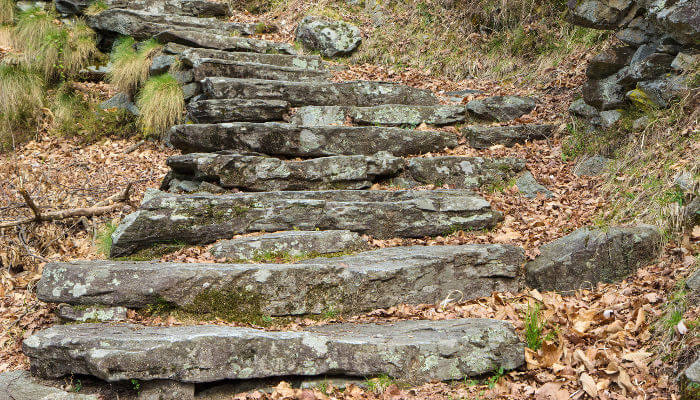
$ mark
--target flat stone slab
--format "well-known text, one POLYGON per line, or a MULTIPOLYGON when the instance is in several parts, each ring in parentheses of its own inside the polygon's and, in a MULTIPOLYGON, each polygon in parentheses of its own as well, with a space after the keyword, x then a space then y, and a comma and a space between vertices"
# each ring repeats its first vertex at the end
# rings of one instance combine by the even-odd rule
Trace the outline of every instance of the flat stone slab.
POLYGON ((416 383, 431 380, 456 380, 488 373, 502 368, 507 370, 519 367, 524 361, 524 348, 509 322, 486 319, 460 319, 443 321, 404 321, 391 324, 341 324, 322 326, 299 332, 267 332, 249 328, 218 326, 147 327, 136 325, 120 325, 90 324, 55 326, 38 333, 24 340, 23 349, 30 359, 33 372, 42 376, 57 377, 75 374, 89 374, 108 381, 167 379, 191 383, 217 381, 227 379, 246 379, 279 376, 305 376, 335 374, 351 376, 369 376, 383 374, 416 383))
POLYGON ((542 290, 571 291, 594 287, 599 282, 609 283, 619 281, 631 274, 640 266, 654 261, 661 250, 661 237, 657 228, 649 225, 641 225, 629 227, 611 227, 605 230, 587 228, 581 228, 566 236, 549 243, 540 248, 541 255, 526 265, 527 283, 533 287, 542 290))
POLYGON ((215 18, 203 18, 171 14, 127 9, 112 8, 95 15, 86 16, 87 25, 99 32, 131 36, 138 40, 147 40, 163 31, 168 29, 185 30, 207 30, 225 32, 230 36, 231 33, 248 34, 250 29, 248 25, 223 21, 215 18))
MULTIPOLYGON (((227 16, 229 13, 229 6, 225 3, 212 2, 207 0, 106 0, 105 3, 111 8, 115 8, 131 10, 136 10, 151 14, 174 14, 195 17, 210 17, 227 16)), ((241 33, 246 34, 253 34, 256 29, 256 24, 252 23, 237 23, 242 26, 241 33)))
POLYGON ((218 31, 186 29, 179 29, 170 27, 166 27, 167 29, 162 30, 153 37, 161 43, 174 43, 191 47, 197 47, 215 49, 227 51, 232 51, 281 54, 296 54, 296 50, 290 45, 286 43, 279 43, 243 37, 236 37, 218 33, 218 31))
POLYGON ((234 123, 202 124, 187 124, 174 126, 170 129, 167 139, 170 144, 186 153, 197 152, 215 152, 223 150, 229 150, 237 152, 255 152, 269 155, 289 157, 318 157, 338 155, 372 155, 381 151, 386 151, 396 156, 414 155, 440 151, 458 146, 459 137, 451 132, 414 130, 385 127, 357 127, 343 126, 301 127, 293 124, 269 122, 260 123, 236 122, 234 123))
POLYGON ((325 70, 324 62, 319 56, 299 55, 275 54, 224 51, 220 50, 199 48, 189 48, 182 52, 180 58, 184 64, 191 67, 199 59, 214 59, 231 61, 236 62, 243 62, 264 64, 312 70, 325 70))
POLYGON ((536 102, 530 98, 518 96, 495 96, 471 101, 465 107, 472 113, 482 118, 498 121, 508 121, 513 120, 531 112, 536 107, 536 102))
POLYGON ((298 82, 267 80, 210 77, 202 80, 202 86, 204 94, 207 98, 234 98, 280 100, 288 101, 293 107, 310 106, 373 106, 385 104, 431 105, 439 104, 437 99, 430 91, 393 83, 366 81, 354 81, 337 83, 329 82, 298 82))
POLYGON ((200 153, 189 154, 170 157, 167 162, 179 180, 210 181, 224 188, 235 188, 247 191, 350 189, 361 189, 368 188, 382 176, 396 175, 403 165, 403 160, 388 153, 380 153, 370 156, 332 156, 299 161, 285 161, 277 158, 255 155, 200 153))
POLYGON ((19 370, 0 373, 0 399, 7 400, 99 400, 98 395, 89 395, 74 393, 69 393, 56 387, 47 384, 32 376, 29 371, 19 370))
POLYGON ((444 186, 459 189, 475 188, 487 184, 503 184, 525 169, 525 159, 503 158, 490 159, 478 157, 454 156, 424 157, 404 159, 382 152, 369 156, 331 156, 298 161, 292 160, 288 161, 255 154, 243 154, 220 152, 216 153, 192 153, 170 157, 167 162, 172 170, 161 186, 163 190, 178 192, 183 190, 182 182, 192 182, 194 190, 184 190, 188 192, 206 191, 199 187, 201 182, 208 182, 222 189, 238 189, 247 191, 344 189, 367 189, 374 183, 384 183, 407 188, 425 185, 444 186))
POLYGON ((208 77, 226 77, 233 78, 293 81, 328 81, 331 76, 328 71, 281 66, 257 63, 202 58, 195 61, 193 67, 194 79, 198 81, 208 77))
POLYGON ((423 123, 434 125, 447 125, 464 122, 469 118, 464 106, 418 106, 393 104, 370 107, 315 106, 308 106, 299 108, 293 117, 292 122, 299 125, 306 126, 341 125, 348 121, 358 125, 401 126, 417 126, 423 123))
POLYGON ((512 146, 518 143, 539 139, 545 139, 551 136, 554 129, 554 125, 545 125, 528 124, 524 125, 502 126, 479 126, 475 125, 462 127, 461 130, 470 146, 476 148, 487 148, 495 145, 512 146))
POLYGON ((525 257, 522 249, 508 245, 475 244, 455 246, 420 246, 387 248, 338 257, 321 257, 292 264, 217 264, 195 263, 127 262, 98 260, 47 264, 37 290, 38 296, 42 301, 87 305, 117 306, 137 308, 166 301, 200 315, 206 311, 201 307, 210 296, 227 293, 248 299, 246 304, 230 311, 234 314, 245 314, 280 316, 320 314, 328 309, 341 313, 357 313, 404 304, 437 304, 456 290, 462 293, 465 300, 489 296, 494 292, 516 292, 520 287, 519 271, 525 257))
POLYGON ((210 123, 231 122, 235 121, 242 122, 257 122, 282 121, 285 115, 289 110, 289 103, 278 100, 257 100, 235 99, 213 99, 211 100, 200 100, 192 101, 187 104, 187 114, 190 119, 197 123, 210 123))
POLYGON ((194 244, 203 244, 230 238, 237 234, 266 231, 271 232, 289 230, 349 230, 379 238, 438 236, 454 229, 480 229, 492 227, 503 217, 500 212, 492 210, 488 201, 468 190, 402 191, 365 191, 349 190, 264 192, 217 195, 206 194, 178 195, 149 189, 139 210, 125 217, 112 236, 111 257, 125 256, 158 243, 178 241, 194 244))
POLYGON ((346 230, 328 230, 326 231, 288 231, 222 241, 210 248, 210 253, 217 258, 224 258, 230 261, 265 261, 270 262, 277 257, 282 257, 286 259, 316 257, 322 255, 355 252, 368 248, 368 244, 359 234, 346 230))

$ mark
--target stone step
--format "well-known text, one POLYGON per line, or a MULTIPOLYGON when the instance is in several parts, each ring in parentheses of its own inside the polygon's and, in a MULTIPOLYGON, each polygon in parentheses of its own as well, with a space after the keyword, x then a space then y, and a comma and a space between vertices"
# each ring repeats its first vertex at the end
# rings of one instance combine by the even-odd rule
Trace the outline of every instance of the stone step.
POLYGON ((355 81, 338 83, 326 82, 297 82, 266 80, 210 77, 201 81, 204 94, 207 98, 232 98, 282 100, 287 101, 294 107, 314 105, 323 106, 372 106, 386 104, 428 105, 434 105, 438 104, 437 98, 429 91, 392 83, 365 81, 355 81))
POLYGON ((280 43, 250 38, 240 37, 236 37, 218 33, 221 31, 216 31, 197 29, 192 28, 188 29, 181 29, 169 27, 163 27, 165 28, 153 37, 161 43, 174 43, 191 47, 197 47, 230 51, 249 52, 279 54, 296 54, 296 50, 290 45, 286 43, 280 43))
POLYGON ((200 58, 195 61, 193 65, 194 79, 198 81, 208 77, 228 77, 232 78, 292 81, 328 81, 331 75, 328 71, 281 66, 257 63, 233 61, 207 58, 200 58))
POLYGON ((350 155, 325 157, 299 161, 286 161, 276 158, 259 155, 246 155, 226 153, 194 153, 169 157, 167 161, 173 172, 163 183, 162 188, 166 190, 181 186, 180 181, 193 181, 192 187, 197 187, 199 182, 211 182, 225 189, 238 189, 246 191, 349 189, 365 189, 378 182, 392 183, 404 187, 410 187, 429 184, 440 186, 447 184, 457 189, 474 188, 486 183, 502 183, 514 177, 525 168, 525 160, 512 158, 486 159, 478 157, 450 156, 402 159, 385 152, 381 152, 370 156, 350 155))
POLYGON ((404 321, 388 324, 339 324, 319 326, 296 332, 268 332, 249 328, 205 325, 200 326, 150 327, 128 324, 119 325, 89 324, 54 326, 23 340, 23 350, 30 360, 32 371, 43 377, 58 377, 76 374, 93 375, 106 381, 166 379, 193 383, 237 379, 292 376, 342 375, 362 377, 383 374, 414 383, 432 380, 457 380, 496 371, 516 368, 524 363, 524 348, 510 323, 487 319, 458 319, 441 321, 404 321))
POLYGON ((417 126, 423 123, 434 125, 448 125, 468 121, 469 117, 465 106, 421 106, 391 104, 369 107, 318 106, 308 106, 299 108, 294 115, 291 122, 299 125, 307 126, 342 125, 349 120, 356 125, 393 126, 417 126))
POLYGON ((481 99, 473 100, 467 103, 466 107, 472 113, 482 118, 503 122, 513 120, 531 112, 536 106, 536 102, 530 98, 518 96, 494 96, 481 99))
POLYGON ((157 35, 164 30, 200 30, 214 32, 224 32, 229 36, 233 33, 246 35, 254 33, 254 24, 244 24, 224 21, 214 18, 203 18, 163 13, 128 9, 112 8, 95 15, 86 16, 87 24, 94 30, 103 34, 132 36, 137 40, 147 40, 157 35))
MULTIPOLYGON (((152 14, 173 14, 196 17, 221 17, 229 15, 230 11, 227 3, 214 2, 206 0, 106 0, 105 3, 110 8, 115 8, 131 10, 136 10, 152 14)), ((248 24, 239 24, 243 26, 250 25, 243 33, 250 34, 254 33, 256 28, 255 24, 250 23, 248 24)), ((60 2, 56 1, 57 5, 60 2)))
POLYGON ((125 217, 112 236, 111 257, 125 256, 158 243, 178 241, 194 244, 210 243, 220 239, 227 239, 237 234, 265 231, 300 230, 325 230, 346 229, 380 238, 438 236, 454 229, 481 229, 493 227, 502 217, 501 213, 491 209, 490 204, 481 197, 468 190, 403 191, 355 191, 351 190, 262 192, 219 195, 204 194, 180 195, 148 190, 139 210, 125 217))
POLYGON ((289 110, 290 107, 288 102, 277 100, 257 100, 235 99, 212 99, 210 100, 198 100, 192 101, 187 104, 187 115, 194 123, 215 123, 232 121, 247 122, 257 122, 282 121, 289 110))
POLYGON ((329 310, 344 314, 358 313, 403 304, 434 304, 443 300, 454 291, 461 291, 465 300, 489 296, 495 291, 516 291, 520 288, 519 270, 525 260, 523 250, 511 245, 475 244, 454 246, 420 246, 388 248, 331 258, 315 258, 292 264, 223 264, 107 261, 101 260, 47 264, 37 290, 39 300, 49 302, 91 306, 96 305, 141 308, 164 301, 200 316, 218 316, 208 303, 210 298, 245 298, 245 304, 231 306, 226 311, 229 315, 264 316, 317 315, 329 310))
POLYGON ((458 146, 460 137, 452 132, 413 130, 384 127, 354 127, 342 126, 302 127, 292 124, 268 122, 264 123, 236 122, 213 124, 185 124, 172 127, 168 133, 167 140, 170 144, 184 152, 214 152, 224 150, 243 152, 256 152, 271 155, 289 157, 319 157, 344 154, 349 155, 371 155, 381 151, 386 151, 398 156, 414 155, 440 151, 458 146))
POLYGON ((367 248, 368 244, 359 234, 346 230, 328 230, 326 231, 287 231, 221 241, 214 245, 209 251, 216 258, 223 258, 232 262, 257 261, 275 262, 276 259, 280 259, 284 262, 297 259, 314 258, 325 255, 356 252, 367 248))
POLYGON ((554 126, 547 124, 525 124, 523 125, 499 126, 485 126, 473 125, 461 127, 461 131, 465 136, 470 146, 476 148, 487 148, 495 145, 512 146, 516 144, 539 139, 546 139, 550 137, 554 130, 554 126))
POLYGON ((183 51, 180 56, 181 61, 186 65, 191 67, 199 59, 205 58, 232 61, 235 62, 244 62, 264 64, 305 69, 310 70, 325 70, 324 64, 320 56, 299 55, 273 54, 221 51, 221 50, 197 48, 190 48, 183 51))

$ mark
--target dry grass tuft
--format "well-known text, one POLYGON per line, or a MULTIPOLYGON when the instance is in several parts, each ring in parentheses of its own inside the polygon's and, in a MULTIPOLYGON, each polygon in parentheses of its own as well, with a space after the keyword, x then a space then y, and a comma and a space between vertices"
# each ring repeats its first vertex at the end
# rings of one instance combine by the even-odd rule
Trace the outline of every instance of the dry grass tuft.
POLYGON ((156 56, 162 47, 159 43, 154 40, 150 40, 137 45, 134 39, 130 37, 125 37, 120 39, 115 48, 110 56, 113 66, 108 78, 110 82, 118 88, 118 90, 129 94, 133 94, 145 83, 148 78, 149 69, 153 57, 156 56))
POLYGON ((31 125, 43 104, 43 84, 40 76, 22 66, 16 65, 0 65, 0 151, 10 149, 14 143, 20 140, 29 133, 31 125), (18 132, 25 133, 18 136, 18 132))
POLYGON ((0 24, 8 24, 13 22, 15 15, 15 4, 13 0, 0 0, 0 24))
POLYGON ((137 99, 137 105, 140 111, 139 124, 145 136, 161 136, 172 126, 181 122, 183 117, 183 112, 185 104, 182 90, 176 79, 167 73, 162 75, 150 78, 141 90, 137 99))

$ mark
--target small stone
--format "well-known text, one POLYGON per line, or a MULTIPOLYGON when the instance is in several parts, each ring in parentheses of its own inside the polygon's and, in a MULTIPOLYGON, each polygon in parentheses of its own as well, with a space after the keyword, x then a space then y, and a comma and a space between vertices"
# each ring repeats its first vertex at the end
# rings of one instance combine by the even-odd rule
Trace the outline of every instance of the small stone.
MULTIPOLYGON (((670 74, 651 81, 643 81, 638 83, 636 90, 640 92, 639 94, 643 104, 650 104, 654 107, 667 108, 674 100, 678 100, 689 89, 683 76, 670 74)), ((637 102, 636 99, 634 101, 631 96, 630 100, 637 102)))
POLYGON ((541 254, 533 261, 526 264, 526 278, 528 285, 539 290, 571 292, 579 289, 594 288, 598 282, 612 283, 624 279, 639 267, 655 260, 660 252, 661 237, 657 228, 649 225, 639 225, 631 227, 611 227, 604 230, 585 227, 577 230, 570 234, 540 247, 541 254))
POLYGON ((638 131, 644 130, 649 124, 650 123, 650 119, 649 117, 645 115, 633 121, 633 130, 638 131))
POLYGON ((683 373, 680 380, 681 394, 681 400, 695 400, 700 398, 700 357, 698 357, 683 373))
POLYGON ((611 127, 621 119, 622 115, 619 111, 615 110, 604 111, 600 112, 599 118, 594 121, 594 125, 600 126, 602 128, 606 129, 611 127))
POLYGON ((679 52, 670 66, 675 70, 680 71, 685 71, 689 70, 699 62, 700 62, 700 54, 693 54, 691 53, 679 52))
POLYGON ((528 171, 527 171, 519 177, 516 181, 516 185, 519 192, 523 195, 528 198, 536 198, 539 193, 543 194, 545 198, 550 198, 555 197, 553 193, 545 187, 537 182, 532 174, 528 171))
POLYGON ((596 0, 579 0, 577 1, 568 1, 569 7, 571 12, 569 17, 574 24, 589 28, 600 29, 616 29, 627 15, 629 10, 636 5, 633 0, 618 0, 614 1, 596 0))
POLYGON ((585 158, 578 162, 574 168, 574 174, 577 176, 598 176, 602 174, 606 169, 609 164, 612 160, 605 157, 598 155, 593 156, 585 158))
POLYGON ((29 371, 18 370, 0 373, 0 399, 7 400, 99 400, 98 395, 89 395, 73 393, 68 393, 53 386, 49 386, 31 375, 29 371))
POLYGON ((658 37, 658 33, 653 23, 642 16, 640 16, 631 21, 626 28, 617 32, 616 37, 623 42, 629 45, 637 47, 649 43, 658 37))
POLYGON ((695 185, 695 183, 693 179, 693 175, 688 171, 679 171, 676 175, 674 179, 674 185, 678 188, 684 192, 691 193, 695 185))
POLYGON ((159 55, 154 57, 152 61, 151 65, 149 69, 149 73, 151 76, 155 75, 159 75, 167 72, 175 61, 175 57, 171 55, 159 55))
POLYGON ((594 79, 599 79, 604 78, 613 74, 628 64, 636 49, 628 46, 622 47, 614 47, 596 55, 589 63, 586 73, 589 78, 594 79))
POLYGON ((686 281, 686 286, 689 290, 688 297, 690 304, 700 304, 700 270, 696 270, 696 272, 691 275, 686 281))
POLYGON ((201 87, 199 82, 191 82, 193 83, 189 83, 182 86, 183 95, 185 100, 188 100, 196 96, 201 93, 201 87))
POLYGON ((128 95, 124 93, 118 93, 111 98, 99 104, 99 108, 106 110, 113 109, 117 109, 124 110, 136 116, 140 115, 140 112, 136 105, 133 103, 128 95))
POLYGON ((127 309, 123 307, 76 307, 66 304, 60 304, 57 309, 57 313, 60 318, 72 321, 81 322, 96 322, 123 321, 127 319, 127 309))
POLYGON ((176 71, 172 71, 171 74, 178 82, 180 85, 184 85, 193 81, 194 80, 194 76, 192 70, 180 70, 176 71))
POLYGON ((323 55, 327 57, 334 57, 347 55, 351 53, 360 45, 362 38, 359 28, 343 21, 335 21, 323 17, 311 16, 306 16, 299 24, 296 31, 296 40, 303 44, 307 48, 318 51, 323 55))
POLYGON ((520 117, 532 111, 536 107, 536 102, 530 98, 518 96, 495 96, 482 99, 469 101, 466 106, 469 111, 482 118, 499 121, 509 121, 520 117))
POLYGON ((194 400, 195 385, 191 383, 184 383, 171 380, 149 380, 141 383, 138 395, 138 400, 194 400))
POLYGON ((625 107, 625 92, 624 88, 619 82, 619 73, 599 80, 590 80, 582 87, 583 97, 585 102, 599 110, 610 110, 625 107))
POLYGON ((589 105, 582 99, 578 99, 571 104, 569 108, 569 113, 575 116, 591 120, 599 118, 599 111, 595 108, 589 105))

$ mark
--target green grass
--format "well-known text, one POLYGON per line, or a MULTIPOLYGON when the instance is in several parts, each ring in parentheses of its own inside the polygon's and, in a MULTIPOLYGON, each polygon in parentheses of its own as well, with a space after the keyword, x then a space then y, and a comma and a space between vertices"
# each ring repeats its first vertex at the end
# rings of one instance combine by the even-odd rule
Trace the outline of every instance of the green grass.
POLYGON ((533 306, 528 305, 528 308, 525 319, 525 340, 528 347, 529 348, 535 351, 539 350, 542 346, 544 338, 543 331, 544 331, 545 323, 540 320, 540 305, 537 303, 533 306))
POLYGON ((398 382, 395 379, 386 374, 381 374, 375 377, 366 379, 365 384, 369 391, 376 393, 382 393, 387 387, 398 382))
POLYGON ((96 0, 91 3, 88 7, 83 10, 83 14, 88 15, 96 15, 103 11, 108 9, 108 6, 106 2, 102 0, 96 0))
POLYGON ((97 234, 95 243, 97 248, 100 253, 106 257, 109 257, 110 252, 112 245, 112 235, 118 226, 109 221, 97 234))
POLYGON ((119 91, 133 95, 147 81, 150 67, 153 57, 157 55, 163 46, 153 39, 137 44, 135 40, 131 37, 120 37, 116 43, 110 57, 112 64, 112 68, 108 76, 109 82, 116 86, 119 91))
POLYGON ((183 113, 185 105, 184 96, 182 89, 176 79, 167 73, 150 78, 145 84, 138 96, 136 103, 140 111, 139 120, 139 125, 144 135, 149 136, 162 137, 170 127, 179 123, 183 120, 183 113))

